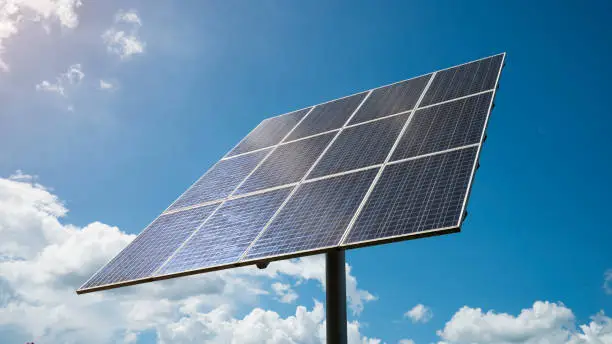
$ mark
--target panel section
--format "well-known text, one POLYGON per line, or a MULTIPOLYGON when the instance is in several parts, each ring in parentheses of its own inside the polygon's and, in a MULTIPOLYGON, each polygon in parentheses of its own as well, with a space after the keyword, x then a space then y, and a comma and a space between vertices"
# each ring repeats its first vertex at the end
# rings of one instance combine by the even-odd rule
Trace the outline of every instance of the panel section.
POLYGON ((380 178, 350 233, 345 241, 346 244, 353 244, 364 241, 417 233, 427 230, 458 226, 461 215, 462 206, 466 196, 468 185, 477 151, 477 146, 445 153, 421 158, 387 166, 380 178))
POLYGON ((435 152, 480 142, 491 100, 492 93, 483 94, 450 102, 416 111, 392 156, 392 161, 435 152))
POLYGON ((281 145, 266 159, 263 163, 245 182, 236 193, 241 194, 300 181, 328 144, 335 135, 335 132, 317 136, 281 145))
POLYGON ((316 106, 310 114, 296 128, 285 141, 289 141, 342 127, 361 102, 367 93, 363 93, 351 96, 316 106))
POLYGON ((413 109, 432 74, 423 76, 380 88, 374 90, 370 96, 351 120, 349 124, 353 124, 394 114, 406 111, 413 109))
POLYGON ((403 114, 347 128, 344 129, 312 171, 308 178, 313 178, 368 166, 383 163, 407 119, 410 114, 403 114))
POLYGON ((274 145, 280 142, 308 112, 310 108, 267 119, 262 122, 247 136, 226 156, 231 156, 274 145))
POLYGON ((289 194, 292 188, 283 189, 232 200, 228 201, 214 214, 164 267, 158 275, 162 275, 226 264, 237 262, 247 248, 256 237, 289 194))
POLYGON ((208 171, 175 202, 168 210, 173 210, 194 205, 200 203, 224 198, 230 194, 240 183, 257 165, 268 153, 272 148, 236 157, 231 159, 220 161, 208 171))
POLYGON ((501 65, 503 55, 497 55, 492 57, 438 72, 419 106, 424 106, 464 96, 494 88, 501 65))
POLYGON ((196 229, 201 225, 217 206, 219 204, 215 204, 161 216, 152 223, 117 256, 97 273, 85 284, 80 288, 83 289, 122 282, 151 276, 196 229))
POLYGON ((378 170, 378 168, 302 184, 248 253, 246 259, 259 258, 294 253, 306 250, 314 250, 331 246, 337 245, 353 215, 370 185, 378 170))

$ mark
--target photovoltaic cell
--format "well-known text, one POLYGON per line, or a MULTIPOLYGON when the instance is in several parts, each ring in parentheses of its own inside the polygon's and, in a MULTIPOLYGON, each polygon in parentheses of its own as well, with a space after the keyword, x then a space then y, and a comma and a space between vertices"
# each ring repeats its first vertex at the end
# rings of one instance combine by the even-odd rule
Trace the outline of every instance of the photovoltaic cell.
POLYGON ((307 178, 314 178, 327 175, 351 170, 372 165, 383 163, 407 119, 409 114, 394 116, 344 129, 312 171, 307 178))
POLYGON ((413 109, 429 80, 432 74, 420 77, 379 88, 374 90, 359 110, 351 120, 349 124, 353 124, 406 111, 413 109))
POLYGON ((259 239, 255 243, 248 252, 246 259, 250 259, 317 249, 337 245, 354 213, 370 185, 378 169, 373 169, 302 184, 259 239))
POLYGON ((237 262, 248 247, 289 194, 292 188, 282 189, 228 201, 200 228, 160 271, 157 275, 163 275, 237 262))
POLYGON ((503 58, 503 55, 497 55, 489 58, 480 60, 438 72, 420 104, 420 106, 424 106, 492 89, 494 88, 503 58))
POLYGON ((308 116, 296 128, 285 141, 289 141, 316 134, 342 127, 361 102, 367 93, 361 93, 320 105, 316 106, 308 116))
POLYGON ((241 194, 300 181, 334 136, 334 132, 284 144, 279 146, 245 182, 238 190, 235 194, 241 194))
POLYGON ((432 229, 438 229, 460 225, 461 213, 478 147, 471 147, 441 154, 419 158, 387 166, 381 176, 345 241, 345 244, 353 244, 369 240, 390 238, 391 237, 416 233, 432 229))
POLYGON ((262 122, 247 136, 227 155, 228 157, 239 154, 267 147, 278 144, 295 126, 308 112, 310 108, 302 110, 300 110, 280 116, 267 119, 262 122))
POLYGON ((271 149, 271 148, 225 160, 221 160, 207 172, 176 201, 168 210, 173 210, 190 206, 205 202, 224 198, 230 194, 239 184, 257 165, 266 155, 271 149))
POLYGON ((148 277, 152 275, 172 254, 184 241, 211 214, 218 204, 210 205, 160 216, 110 262, 97 273, 85 284, 80 288, 89 288, 114 283, 148 277))
POLYGON ((491 100, 492 92, 478 95, 450 102, 416 111, 393 154, 391 161, 417 156, 480 142, 491 100))

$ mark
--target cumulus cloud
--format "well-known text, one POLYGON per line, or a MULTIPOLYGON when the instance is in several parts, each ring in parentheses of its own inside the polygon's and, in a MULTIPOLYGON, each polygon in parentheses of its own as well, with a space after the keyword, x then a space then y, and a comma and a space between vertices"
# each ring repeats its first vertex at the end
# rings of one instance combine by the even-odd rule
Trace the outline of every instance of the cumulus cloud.
POLYGON ((409 339, 402 339, 397 343, 400 344, 415 344, 415 342, 413 340, 409 339))
POLYGON ((418 304, 410 310, 405 313, 404 316, 411 319, 413 323, 427 323, 433 317, 433 313, 430 308, 422 304, 418 304))
POLYGON ((56 81, 54 83, 44 80, 40 83, 36 85, 36 89, 40 91, 50 92, 59 94, 66 97, 66 88, 71 86, 80 84, 85 75, 82 71, 82 68, 80 64, 74 64, 69 66, 67 71, 63 73, 56 77, 56 81))
POLYGON ((75 10, 83 4, 80 0, 13 0, 0 2, 0 69, 8 72, 9 66, 2 60, 1 56, 5 49, 6 40, 18 34, 20 30, 26 22, 41 22, 48 32, 50 23, 57 22, 63 27, 72 29, 78 26, 78 16, 75 10))
POLYGON ((591 323, 575 327, 575 317, 572 311, 561 303, 556 303, 536 301, 531 308, 524 309, 516 316, 504 313, 497 313, 493 311, 484 312, 479 308, 462 307, 446 324, 444 328, 436 333, 444 340, 439 343, 467 344, 468 343, 497 344, 515 343, 538 344, 612 344, 612 320, 601 312, 591 318, 591 323))
POLYGON ((608 294, 612 295, 612 269, 610 269, 606 271, 604 275, 604 283, 603 287, 605 292, 608 294))
POLYGON ((285 284, 278 282, 274 282, 271 286, 277 296, 279 301, 285 303, 292 303, 297 300, 298 294, 293 290, 289 284, 285 284))
MULTIPOLYGON (((63 223, 68 210, 60 199, 49 189, 35 182, 36 178, 18 170, 9 178, 0 178, 0 262, 0 337, 9 342, 81 343, 136 342, 143 331, 154 332, 161 343, 241 342, 264 342, 255 339, 268 338, 267 343, 320 343, 324 338, 324 313, 322 304, 315 300, 311 310, 304 306, 296 306, 295 314, 284 318, 274 311, 254 308, 244 317, 235 317, 237 309, 251 308, 262 295, 267 295, 279 278, 291 278, 294 282, 311 279, 320 280, 319 258, 299 259, 274 263, 265 270, 247 267, 123 288, 111 291, 77 296, 74 290, 135 237, 115 227, 95 221, 81 227, 63 223)), ((350 343, 380 343, 379 339, 363 337, 360 333, 361 323, 354 321, 349 323, 348 332, 350 343)))
POLYGON ((135 55, 144 53, 146 44, 139 36, 139 30, 142 25, 141 19, 140 18, 135 10, 125 11, 121 10, 116 13, 114 20, 114 24, 107 30, 103 33, 102 38, 106 45, 109 52, 118 56, 122 59, 127 59, 135 55))

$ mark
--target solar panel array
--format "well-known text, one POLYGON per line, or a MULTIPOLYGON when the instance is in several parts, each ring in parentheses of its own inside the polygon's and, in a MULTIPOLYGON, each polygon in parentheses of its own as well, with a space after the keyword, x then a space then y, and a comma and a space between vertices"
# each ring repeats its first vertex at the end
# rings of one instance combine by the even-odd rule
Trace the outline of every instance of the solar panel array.
POLYGON ((461 225, 505 54, 504 53, 264 120, 248 135, 198 180, 131 243, 76 291, 82 293, 232 267, 316 253, 335 248, 349 248, 458 231, 461 225))

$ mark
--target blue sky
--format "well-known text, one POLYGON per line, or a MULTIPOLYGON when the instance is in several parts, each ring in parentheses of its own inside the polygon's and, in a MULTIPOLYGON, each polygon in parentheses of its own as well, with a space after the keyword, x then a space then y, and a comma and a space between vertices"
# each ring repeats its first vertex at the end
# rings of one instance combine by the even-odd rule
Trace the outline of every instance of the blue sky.
MULTIPOLYGON (((587 6, 572 2, 442 2, 341 2, 225 1, 176 3, 141 1, 85 3, 72 9, 79 22, 60 11, 46 15, 42 7, 19 5, 27 19, 38 13, 41 21, 22 20, 15 35, 0 33, 1 59, 9 68, 0 75, 0 174, 7 183, 19 183, 26 194, 35 189, 49 203, 59 202, 71 212, 52 215, 65 227, 86 228, 96 222, 129 234, 137 233, 263 118, 504 51, 508 54, 463 231, 453 235, 348 251, 347 258, 359 289, 374 296, 352 320, 360 322, 359 334, 392 343, 409 338, 420 344, 441 341, 494 343, 460 333, 453 336, 447 322, 464 306, 516 316, 524 309, 531 309, 536 301, 546 301, 574 313, 573 326, 587 324, 600 310, 612 315, 612 295, 604 287, 606 270, 612 269, 612 229, 609 219, 612 167, 612 120, 607 102, 612 74, 609 62, 612 4, 596 0, 587 6), (418 304, 426 305, 434 315, 427 323, 415 322, 403 315, 418 304), (111 41, 119 31, 142 45, 122 45, 123 40, 111 41), (38 178, 34 181, 47 187, 45 195, 27 176, 15 177, 17 169, 38 178), (43 80, 64 85, 64 95, 41 85, 43 80), (102 89, 100 79, 111 86, 102 89)), ((261 289, 269 293, 232 306, 232 317, 242 319, 256 307, 276 312, 282 319, 295 314, 298 304, 313 310, 313 299, 325 300, 317 278, 282 273, 261 281, 261 289), (290 284, 299 297, 292 303, 278 302, 270 284, 290 284)), ((7 307, 0 282, 0 335, 22 341, 53 334, 54 323, 41 320, 49 329, 34 335, 36 325, 6 322, 7 307)), ((151 325, 133 331, 142 343, 157 341, 159 327, 151 325)), ((6 211, 0 233, 11 239, 21 225, 6 211)), ((11 250, 0 244, 0 256, 16 255, 11 250)), ((118 323, 110 327, 123 332, 118 323)))

